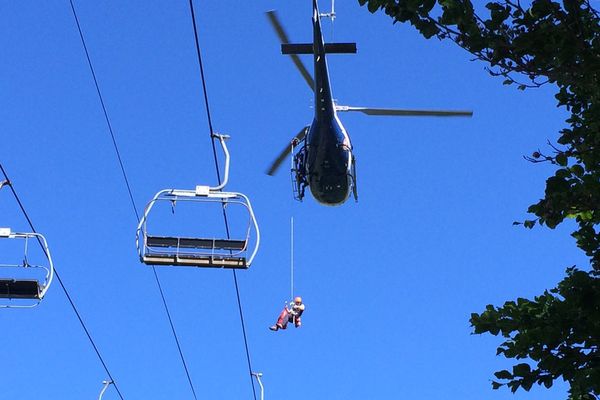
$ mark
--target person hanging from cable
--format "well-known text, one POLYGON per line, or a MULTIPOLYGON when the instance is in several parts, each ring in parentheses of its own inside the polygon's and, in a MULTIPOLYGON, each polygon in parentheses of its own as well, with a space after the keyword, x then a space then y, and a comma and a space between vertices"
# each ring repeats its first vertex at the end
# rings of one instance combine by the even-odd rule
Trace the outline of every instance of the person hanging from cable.
POLYGON ((285 305, 277 320, 276 324, 268 328, 273 331, 277 331, 280 329, 286 329, 289 322, 292 322, 296 328, 301 327, 301 316, 305 309, 305 306, 302 301, 301 297, 298 296, 294 298, 294 301, 289 303, 289 306, 285 305))

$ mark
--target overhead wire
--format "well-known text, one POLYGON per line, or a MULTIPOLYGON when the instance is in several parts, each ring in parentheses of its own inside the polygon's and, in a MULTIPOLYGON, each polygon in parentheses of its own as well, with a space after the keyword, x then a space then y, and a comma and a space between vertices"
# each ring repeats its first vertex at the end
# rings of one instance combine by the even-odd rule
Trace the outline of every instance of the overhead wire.
MULTIPOLYGON (((209 130, 209 134, 211 141, 215 166, 216 173, 219 184, 221 184, 221 179, 216 150, 215 140, 215 133, 213 129, 212 119, 210 110, 208 93, 207 89, 203 63, 200 46, 196 20, 193 3, 193 0, 189 0, 189 4, 193 28, 197 56, 201 79, 209 130)), ((232 270, 237 299, 239 313, 244 342, 249 374, 254 400, 256 400, 256 393, 254 381, 252 374, 252 366, 243 313, 242 305, 239 288, 236 271, 232 270)), ((230 231, 226 211, 223 206, 223 214, 227 238, 230 239, 230 231)))
MULTIPOLYGON (((132 192, 131 186, 128 179, 124 165, 110 120, 91 59, 85 40, 79 19, 74 5, 73 0, 69 0, 72 12, 75 20, 86 57, 93 79, 95 86, 102 108, 103 112, 117 157, 118 161, 127 189, 134 213, 138 223, 140 219, 139 215, 132 192)), ((165 295, 157 272, 156 267, 152 266, 153 273, 160 293, 163 304, 176 344, 186 375, 193 397, 197 400, 197 395, 191 377, 173 321, 167 304, 165 295)))
POLYGON ((139 215, 135 203, 129 181, 127 177, 122 159, 117 144, 113 129, 108 114, 103 97, 101 93, 95 71, 92 65, 91 59, 87 47, 76 11, 72 0, 69 0, 72 11, 84 49, 85 53, 95 85, 108 128, 111 136, 113 145, 116 152, 121 171, 127 187, 128 192, 136 217, 139 222, 139 215))
MULTIPOLYGON (((125 400, 121 393, 115 380, 109 370, 107 365, 84 322, 82 317, 77 308, 58 272, 56 266, 54 266, 54 275, 57 279, 66 296, 68 301, 76 315, 84 331, 94 350, 106 373, 112 382, 118 395, 121 400, 125 400)), ((37 232, 32 222, 11 181, 1 163, 0 164, 0 169, 8 183, 7 185, 10 189, 18 205, 29 225, 33 233, 37 233, 37 232)), ((49 257, 44 246, 38 236, 37 239, 46 257, 49 257)))

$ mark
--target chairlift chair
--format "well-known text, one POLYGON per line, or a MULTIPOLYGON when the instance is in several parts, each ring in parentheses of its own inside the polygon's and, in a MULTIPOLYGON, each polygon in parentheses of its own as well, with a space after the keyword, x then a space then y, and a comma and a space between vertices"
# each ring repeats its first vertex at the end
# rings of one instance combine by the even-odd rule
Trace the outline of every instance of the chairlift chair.
POLYGON ((10 239, 24 242, 24 253, 22 263, 17 263, 0 259, 0 308, 30 308, 38 305, 45 295, 52 281, 54 273, 53 264, 46 240, 43 235, 36 233, 20 233, 12 232, 10 228, 0 228, 0 240, 10 239), (44 255, 46 260, 46 264, 31 264, 29 261, 29 240, 34 239, 42 245, 44 255), (8 271, 18 272, 18 270, 39 271, 43 271, 43 278, 39 279, 27 279, 10 274, 8 271), (14 304, 12 300, 20 300, 14 304))
POLYGON ((195 190, 164 189, 158 192, 148 204, 138 225, 136 236, 136 244, 141 262, 148 265, 206 267, 221 268, 246 269, 250 267, 258 250, 260 239, 260 233, 249 198, 242 193, 222 191, 228 182, 229 166, 229 153, 225 143, 228 136, 215 134, 214 137, 218 139, 225 154, 225 171, 223 183, 215 187, 205 186, 196 186, 195 190), (173 204, 180 202, 191 204, 205 205, 209 203, 221 204, 223 208, 229 205, 239 205, 245 210, 248 216, 248 223, 244 236, 235 238, 204 238, 180 236, 161 236, 148 232, 147 222, 155 205, 162 202, 169 202, 173 204))

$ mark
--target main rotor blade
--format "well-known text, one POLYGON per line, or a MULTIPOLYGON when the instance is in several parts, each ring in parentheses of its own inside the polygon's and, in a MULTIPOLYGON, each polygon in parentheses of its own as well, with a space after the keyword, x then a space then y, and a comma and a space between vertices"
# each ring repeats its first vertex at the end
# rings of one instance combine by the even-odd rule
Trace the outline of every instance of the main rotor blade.
MULTIPOLYGON (((289 39, 285 31, 274 10, 273 10, 266 13, 269 20, 276 33, 280 40, 282 44, 290 43, 289 39)), ((304 79, 312 90, 314 91, 314 81, 309 71, 304 65, 297 54, 289 55, 304 79)))
POLYGON ((335 110, 342 112, 360 112, 368 115, 381 116, 423 116, 446 117, 471 117, 474 113, 471 111, 439 110, 418 110, 396 109, 371 108, 363 107, 337 106, 335 110))
POLYGON ((285 158, 291 153, 292 149, 292 141, 302 141, 306 135, 310 127, 306 126, 296 134, 294 138, 283 150, 278 156, 267 171, 266 173, 272 177, 281 165, 285 158))

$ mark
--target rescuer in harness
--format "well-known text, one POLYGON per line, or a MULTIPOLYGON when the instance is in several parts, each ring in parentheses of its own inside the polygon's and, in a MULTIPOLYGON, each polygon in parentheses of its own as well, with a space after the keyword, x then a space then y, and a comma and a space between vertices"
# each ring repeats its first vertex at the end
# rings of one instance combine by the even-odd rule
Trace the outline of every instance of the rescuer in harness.
POLYGON ((286 305, 280 314, 278 318, 277 323, 268 328, 273 331, 277 331, 280 329, 286 329, 289 322, 292 322, 296 328, 301 327, 301 316, 305 309, 305 306, 302 302, 302 298, 298 296, 295 297, 293 302, 291 302, 289 307, 286 305))

